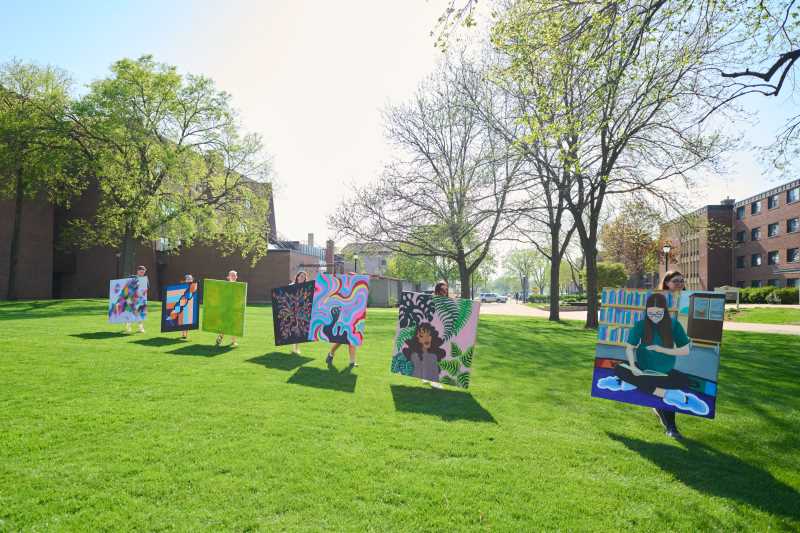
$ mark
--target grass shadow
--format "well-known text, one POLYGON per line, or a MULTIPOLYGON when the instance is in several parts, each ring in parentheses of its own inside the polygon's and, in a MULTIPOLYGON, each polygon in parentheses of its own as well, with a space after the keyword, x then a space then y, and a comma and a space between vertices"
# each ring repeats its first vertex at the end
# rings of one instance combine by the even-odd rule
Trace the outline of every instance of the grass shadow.
POLYGON ((790 486, 774 478, 769 472, 698 442, 689 440, 682 441, 686 448, 668 444, 648 442, 611 433, 607 433, 611 439, 621 443, 630 450, 637 453, 663 470, 670 473, 683 483, 705 494, 733 499, 758 508, 769 513, 782 515, 794 519, 800 519, 800 493, 790 486))
POLYGON ((309 367, 301 367, 286 381, 289 383, 322 389, 333 390, 343 392, 353 393, 356 385, 357 376, 348 371, 340 372, 309 367))
POLYGON ((172 345, 180 343, 185 342, 180 339, 176 338, 154 337, 155 338, 143 339, 134 341, 130 341, 134 344, 138 344, 143 346, 154 347, 159 347, 172 345))
POLYGON ((95 301, 82 299, 78 300, 45 300, 41 301, 31 300, 10 301, 0 302, 0 321, 9 320, 51 318, 62 318, 68 316, 79 316, 102 315, 107 314, 108 310, 107 304, 100 304, 95 301))
POLYGON ((290 371, 302 366, 313 359, 309 357, 305 357, 297 354, 287 354, 280 352, 274 352, 249 359, 246 361, 272 369, 290 371))
POLYGON ((105 331, 101 331, 97 332, 90 332, 78 334, 71 334, 70 336, 78 338, 85 340, 98 340, 109 339, 113 338, 126 337, 130 335, 126 333, 119 331, 115 332, 105 331))
POLYGON ((493 416, 470 394, 466 392, 442 389, 435 389, 424 387, 416 387, 400 385, 390 385, 396 411, 438 416, 444 421, 465 420, 479 422, 497 423, 493 416))
POLYGON ((231 351, 233 348, 229 346, 223 347, 204 345, 190 345, 166 352, 170 354, 185 356, 210 357, 214 357, 231 351))

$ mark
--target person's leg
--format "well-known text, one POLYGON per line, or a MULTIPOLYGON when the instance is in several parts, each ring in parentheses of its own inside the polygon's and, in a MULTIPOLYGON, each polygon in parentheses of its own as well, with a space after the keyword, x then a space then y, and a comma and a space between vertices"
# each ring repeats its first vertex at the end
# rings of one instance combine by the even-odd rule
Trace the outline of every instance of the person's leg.
POLYGON ((349 344, 348 347, 350 362, 350 366, 353 367, 357 367, 358 365, 356 358, 356 346, 349 344))
POLYGON ((299 345, 296 343, 294 343, 292 349, 292 353, 295 354, 299 355, 300 354, 299 349, 299 345))
POLYGON ((231 338, 233 339, 232 340, 231 345, 232 347, 236 347, 238 346, 237 339, 235 336, 231 338))
POLYGON ((125 324, 126 328, 125 330, 127 333, 131 333, 131 324, 130 322, 126 322, 125 324))
POLYGON ((340 345, 339 343, 332 343, 331 347, 326 357, 326 363, 329 367, 331 364, 332 366, 333 358, 340 345))
POLYGON ((144 322, 142 321, 141 320, 138 324, 138 330, 140 333, 144 333, 145 331, 144 326, 144 322))

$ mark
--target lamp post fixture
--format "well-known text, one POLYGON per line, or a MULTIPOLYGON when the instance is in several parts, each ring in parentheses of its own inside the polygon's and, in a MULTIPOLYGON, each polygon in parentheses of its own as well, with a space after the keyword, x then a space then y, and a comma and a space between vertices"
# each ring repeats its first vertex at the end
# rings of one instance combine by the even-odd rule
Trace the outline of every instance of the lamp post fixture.
POLYGON ((357 275, 358 272, 358 255, 356 254, 353 255, 354 263, 354 270, 357 275))
POLYGON ((668 241, 663 245, 662 250, 664 255, 665 265, 665 272, 669 271, 669 255, 672 249, 672 244, 668 241))

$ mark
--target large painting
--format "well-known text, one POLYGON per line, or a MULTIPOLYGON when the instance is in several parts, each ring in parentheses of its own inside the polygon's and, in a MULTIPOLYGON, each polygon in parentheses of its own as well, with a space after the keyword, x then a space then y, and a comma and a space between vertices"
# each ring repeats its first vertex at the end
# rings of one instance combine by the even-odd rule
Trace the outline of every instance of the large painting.
POLYGON ((692 291, 677 293, 639 289, 621 289, 607 288, 602 290, 599 326, 591 396, 709 418, 715 417, 720 348, 724 315, 724 294, 692 291))
POLYGON ((272 305, 275 345, 281 345, 308 342, 315 285, 313 281, 276 288, 272 290, 272 305))
POLYGON ((466 388, 470 385, 472 366, 480 307, 480 302, 464 299, 456 299, 419 293, 402 292, 391 368, 392 372, 440 383, 466 388))
POLYGON ((213 333, 224 334, 240 337, 244 336, 245 310, 247 298, 247 283, 218 280, 205 279, 203 285, 203 311, 202 330, 213 333))
POLYGON ((310 327, 307 339, 349 344, 359 346, 363 343, 368 295, 369 275, 334 275, 320 272, 316 277, 310 327))
POLYGON ((198 329, 199 325, 199 286, 197 282, 181 283, 167 286, 164 290, 164 295, 162 299, 162 309, 161 332, 171 332, 198 329))
POLYGON ((110 323, 122 323, 141 322, 146 319, 147 309, 148 278, 146 276, 140 277, 133 277, 110 280, 108 319, 110 323))

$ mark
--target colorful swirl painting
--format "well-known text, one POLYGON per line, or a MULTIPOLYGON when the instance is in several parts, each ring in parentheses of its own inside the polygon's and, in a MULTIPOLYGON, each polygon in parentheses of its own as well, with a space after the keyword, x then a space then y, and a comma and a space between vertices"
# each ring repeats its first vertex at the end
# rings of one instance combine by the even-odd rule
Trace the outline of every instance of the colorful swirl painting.
POLYGON ((308 339, 313 341, 318 340, 358 346, 363 344, 369 285, 369 275, 336 275, 321 273, 316 278, 311 317, 311 321, 308 339))
POLYGON ((161 332, 169 332, 198 329, 199 325, 199 285, 196 281, 191 283, 181 283, 167 286, 164 291, 164 296, 162 300, 162 311, 161 332))

